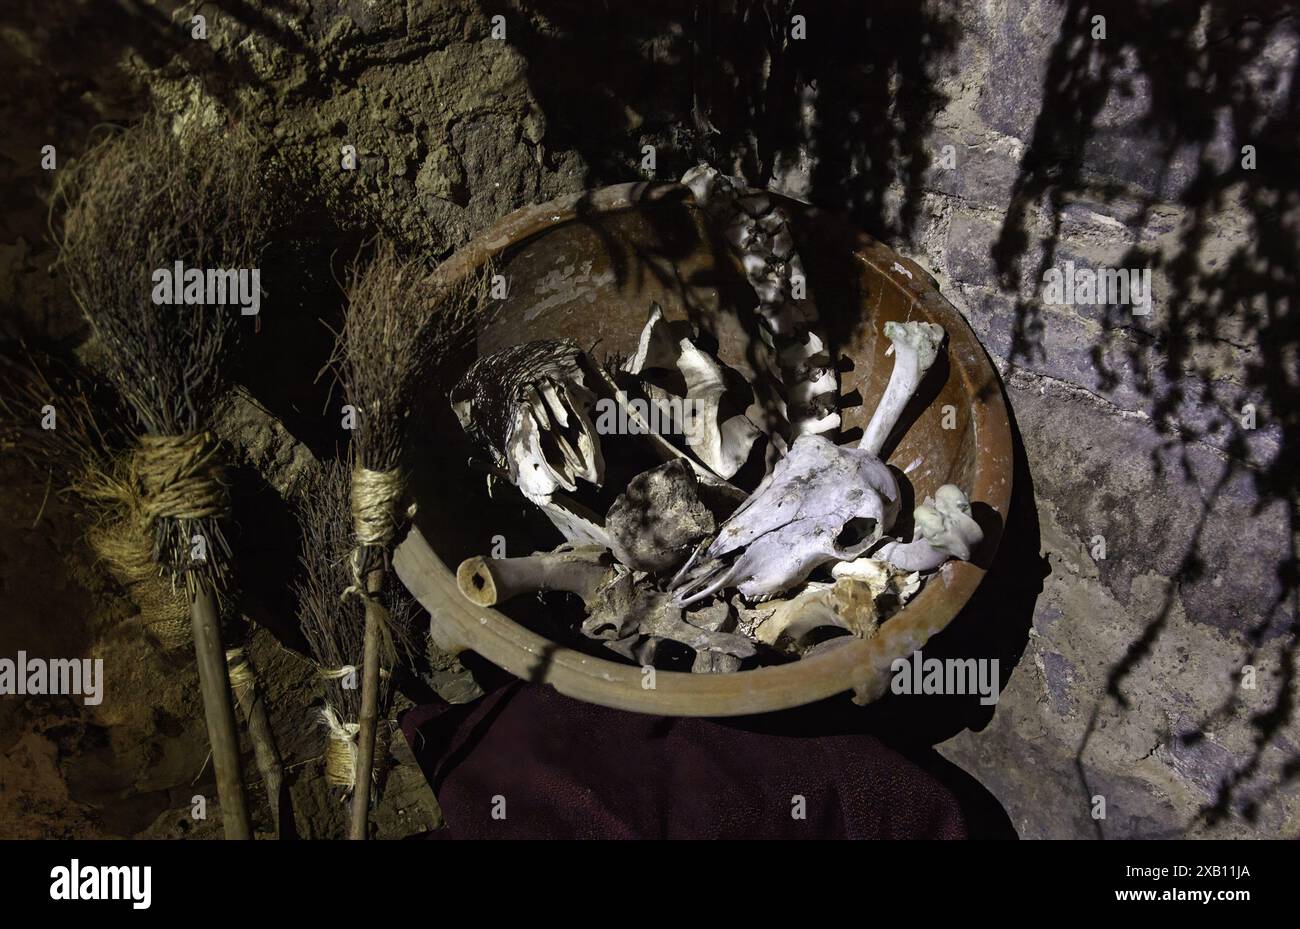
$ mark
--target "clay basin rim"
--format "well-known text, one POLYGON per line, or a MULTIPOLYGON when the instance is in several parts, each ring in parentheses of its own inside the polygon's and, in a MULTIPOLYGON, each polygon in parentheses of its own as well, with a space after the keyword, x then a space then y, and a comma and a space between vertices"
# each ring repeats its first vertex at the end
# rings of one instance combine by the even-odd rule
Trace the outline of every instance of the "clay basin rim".
MULTIPOLYGON (((880 625, 879 633, 792 663, 716 675, 657 670, 650 690, 642 668, 556 644, 492 608, 471 604, 458 591, 454 570, 438 557, 419 528, 412 528, 394 553, 394 566, 402 582, 430 614, 434 642, 448 652, 472 651, 521 678, 548 683, 567 696, 619 709, 669 716, 730 716, 778 711, 853 690, 859 703, 874 700, 886 692, 894 659, 907 657, 950 623, 979 586, 993 557, 1010 504, 1013 464, 1010 429, 999 377, 972 331, 924 269, 868 236, 805 204, 771 195, 789 211, 808 270, 810 286, 825 319, 848 320, 827 338, 852 365, 842 376, 842 395, 860 394, 860 404, 844 410, 845 430, 861 428, 883 390, 892 363, 882 328, 887 320, 921 320, 941 324, 948 334, 945 362, 932 368, 916 410, 909 409, 888 461, 906 474, 918 500, 949 481, 967 491, 987 536, 971 562, 948 562, 903 609, 880 625), (829 288, 821 268, 845 277, 845 287, 829 288)), ((598 336, 610 348, 625 348, 643 324, 650 299, 659 299, 667 315, 718 311, 729 278, 692 201, 682 185, 639 183, 612 186, 516 210, 460 249, 436 271, 448 283, 465 277, 492 260, 505 270, 511 291, 499 318, 479 336, 479 353, 533 339, 573 336, 586 347, 598 336)), ((437 500, 417 500, 423 514, 437 513, 437 500)), ((730 337, 719 335, 719 349, 725 359, 730 337)))

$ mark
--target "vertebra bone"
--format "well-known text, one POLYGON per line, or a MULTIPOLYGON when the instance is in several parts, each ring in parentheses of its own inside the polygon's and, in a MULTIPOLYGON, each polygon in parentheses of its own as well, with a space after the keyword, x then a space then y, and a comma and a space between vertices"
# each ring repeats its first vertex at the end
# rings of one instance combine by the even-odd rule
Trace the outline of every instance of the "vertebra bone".
POLYGON ((965 494, 955 485, 943 485, 937 490, 933 501, 928 500, 914 510, 915 533, 913 541, 908 543, 890 540, 874 556, 906 571, 928 571, 938 567, 951 558, 969 561, 972 549, 983 540, 983 531, 971 516, 970 503, 965 494))
POLYGON ((777 351, 779 378, 784 388, 791 442, 802 434, 823 434, 838 428, 838 377, 815 332, 819 316, 809 296, 795 297, 797 281, 807 288, 806 276, 785 212, 765 193, 750 190, 741 179, 724 175, 704 163, 685 173, 681 182, 691 190, 698 205, 713 219, 736 254, 758 298, 758 315, 766 330, 765 336, 777 351))

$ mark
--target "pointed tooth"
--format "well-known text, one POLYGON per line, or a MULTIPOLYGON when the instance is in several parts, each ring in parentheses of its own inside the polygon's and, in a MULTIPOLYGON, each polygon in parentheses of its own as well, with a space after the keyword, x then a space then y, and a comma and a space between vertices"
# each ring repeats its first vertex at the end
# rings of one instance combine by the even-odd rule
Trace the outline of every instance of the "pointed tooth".
POLYGON ((569 427, 569 416, 564 402, 559 395, 555 383, 548 378, 541 384, 541 395, 545 400, 547 406, 553 418, 563 427, 569 427))
POLYGON ((524 391, 523 401, 527 404, 530 414, 540 428, 547 431, 551 430, 550 416, 545 403, 535 386, 530 384, 524 391))
POLYGON ((722 589, 730 583, 736 570, 734 566, 724 571, 720 564, 715 571, 692 583, 687 589, 688 590, 700 583, 706 583, 707 585, 693 594, 683 597, 681 591, 675 594, 673 600, 674 607, 685 608, 710 596, 722 589), (707 583, 711 578, 713 583, 707 583))

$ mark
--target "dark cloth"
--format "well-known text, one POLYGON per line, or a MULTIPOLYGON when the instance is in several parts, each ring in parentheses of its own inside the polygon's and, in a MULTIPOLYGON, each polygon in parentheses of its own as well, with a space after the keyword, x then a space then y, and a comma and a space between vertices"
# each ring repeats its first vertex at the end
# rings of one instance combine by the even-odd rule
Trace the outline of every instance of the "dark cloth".
POLYGON ((406 712, 401 726, 441 805, 448 828, 430 834, 438 838, 965 838, 969 829, 956 795, 931 773, 869 734, 794 735, 746 730, 724 720, 656 717, 614 710, 570 699, 546 686, 513 682, 468 705, 427 704, 406 712), (795 818, 801 796, 805 818, 795 818))

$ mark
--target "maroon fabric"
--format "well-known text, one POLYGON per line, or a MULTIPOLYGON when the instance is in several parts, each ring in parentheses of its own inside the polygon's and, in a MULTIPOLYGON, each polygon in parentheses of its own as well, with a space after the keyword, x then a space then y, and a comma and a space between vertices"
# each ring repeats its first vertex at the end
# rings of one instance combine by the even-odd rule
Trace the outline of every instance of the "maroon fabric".
POLYGON ((660 718, 612 710, 566 698, 549 687, 514 682, 467 706, 424 705, 406 713, 402 727, 440 802, 448 828, 430 835, 450 838, 965 838, 968 827, 955 794, 932 774, 867 734, 792 735, 745 730, 721 720, 660 718), (794 819, 795 795, 804 797, 806 819, 794 819), (493 818, 494 801, 503 797, 505 818, 493 818))

